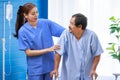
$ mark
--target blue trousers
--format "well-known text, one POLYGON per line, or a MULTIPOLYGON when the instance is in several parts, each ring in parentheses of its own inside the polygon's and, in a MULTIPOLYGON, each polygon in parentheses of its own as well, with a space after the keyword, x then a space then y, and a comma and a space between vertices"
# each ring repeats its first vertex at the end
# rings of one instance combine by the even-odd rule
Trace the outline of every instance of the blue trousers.
POLYGON ((46 74, 36 75, 32 76, 34 75, 30 76, 28 74, 28 80, 52 80, 51 76, 50 78, 50 73, 44 73, 46 74))

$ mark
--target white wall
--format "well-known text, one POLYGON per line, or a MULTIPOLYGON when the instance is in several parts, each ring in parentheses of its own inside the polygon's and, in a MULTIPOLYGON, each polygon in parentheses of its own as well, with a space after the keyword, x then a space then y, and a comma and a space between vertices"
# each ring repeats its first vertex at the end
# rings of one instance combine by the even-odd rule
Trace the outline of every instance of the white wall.
MULTIPOLYGON (((104 50, 104 53, 102 55, 101 60, 97 69, 98 72, 100 76, 113 76, 114 71, 115 72, 119 72, 120 74, 120 66, 117 65, 120 65, 116 60, 112 59, 112 58, 108 53, 106 50, 106 47, 108 47, 108 42, 113 41, 113 37, 112 39, 109 33, 109 25, 110 23, 109 18, 114 15, 115 17, 119 17, 120 19, 120 4, 120 0, 48 0, 49 2, 49 9, 48 13, 49 19, 53 20, 67 28, 69 24, 69 21, 72 15, 76 13, 82 13, 88 17, 88 28, 94 30, 97 34, 99 38, 101 43, 104 50)), ((56 42, 56 39, 55 40, 56 42)))

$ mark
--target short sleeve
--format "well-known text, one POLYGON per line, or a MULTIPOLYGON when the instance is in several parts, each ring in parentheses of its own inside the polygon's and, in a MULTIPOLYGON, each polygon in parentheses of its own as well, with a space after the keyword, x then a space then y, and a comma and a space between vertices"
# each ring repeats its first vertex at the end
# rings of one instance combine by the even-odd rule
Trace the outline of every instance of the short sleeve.
POLYGON ((24 50, 29 49, 29 46, 26 38, 24 34, 25 33, 19 32, 18 39, 18 47, 20 50, 24 50))
POLYGON ((50 20, 48 20, 49 27, 51 32, 52 36, 59 37, 60 37, 61 33, 63 32, 65 28, 62 26, 50 20))
POLYGON ((99 55, 104 52, 103 51, 103 50, 99 40, 96 34, 94 33, 92 36, 91 40, 91 44, 92 54, 95 56, 99 55))
POLYGON ((66 35, 67 31, 66 30, 64 31, 63 32, 60 37, 57 43, 59 46, 60 44, 60 49, 56 51, 58 54, 63 55, 66 51, 67 39, 67 33, 66 35))

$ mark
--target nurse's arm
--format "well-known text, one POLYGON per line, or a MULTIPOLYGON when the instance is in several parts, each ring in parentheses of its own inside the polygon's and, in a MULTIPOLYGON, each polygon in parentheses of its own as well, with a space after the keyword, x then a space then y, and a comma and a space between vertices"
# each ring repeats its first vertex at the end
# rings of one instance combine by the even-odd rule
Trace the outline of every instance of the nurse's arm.
POLYGON ((48 53, 56 50, 60 49, 60 46, 56 45, 53 46, 49 48, 38 50, 33 50, 29 49, 25 50, 25 52, 27 55, 28 56, 36 56, 48 53))

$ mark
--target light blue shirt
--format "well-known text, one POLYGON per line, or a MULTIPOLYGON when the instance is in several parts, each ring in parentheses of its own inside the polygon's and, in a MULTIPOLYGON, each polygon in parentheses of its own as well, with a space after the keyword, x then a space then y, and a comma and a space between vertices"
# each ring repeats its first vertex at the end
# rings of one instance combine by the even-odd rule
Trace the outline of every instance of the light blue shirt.
POLYGON ((64 55, 62 57, 62 65, 61 69, 60 73, 61 72, 60 76, 61 80, 91 80, 89 76, 89 72, 90 72, 92 66, 93 60, 94 57, 101 54, 102 52, 103 54, 103 50, 97 36, 94 32, 87 29, 86 29, 81 38, 79 39, 81 40, 77 40, 73 34, 68 31, 70 30, 65 30, 62 34, 58 42, 58 43, 61 47, 61 49, 57 51, 60 55, 64 55))
MULTIPOLYGON (((39 19, 37 23, 37 27, 35 28, 32 27, 28 22, 26 23, 20 28, 18 36, 18 42, 19 46, 18 46, 20 50, 25 50, 29 49, 34 50, 39 50, 51 47, 51 45, 52 47, 54 43, 53 42, 52 36, 59 37, 64 29, 63 27, 49 20, 45 19, 39 19)), ((47 73, 53 70, 54 64, 54 52, 50 52, 42 55, 31 57, 27 56, 28 71, 28 75, 37 75, 47 73)))

